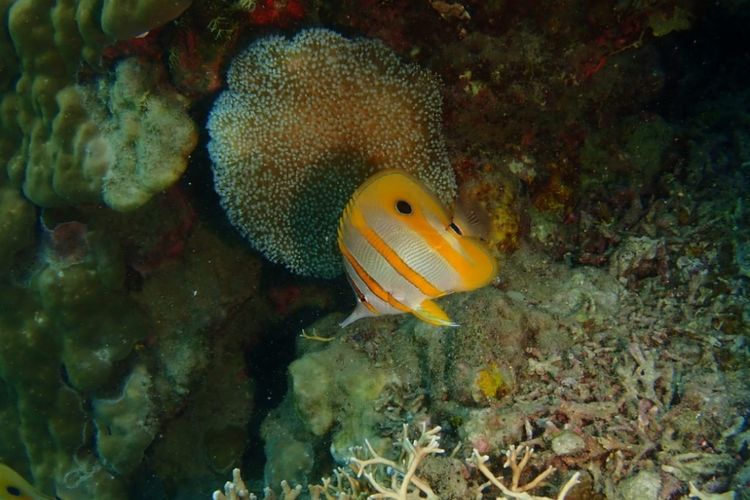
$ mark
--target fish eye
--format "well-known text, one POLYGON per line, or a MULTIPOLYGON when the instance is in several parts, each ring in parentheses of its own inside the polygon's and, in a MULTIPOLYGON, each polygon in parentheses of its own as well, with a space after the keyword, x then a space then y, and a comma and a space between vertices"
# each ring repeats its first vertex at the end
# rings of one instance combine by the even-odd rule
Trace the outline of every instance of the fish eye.
POLYGON ((6 488, 7 493, 11 495, 12 496, 19 496, 21 495, 21 491, 17 487, 10 485, 9 484, 6 488))
POLYGON ((451 222, 449 226, 455 233, 461 236, 463 234, 460 228, 453 222, 451 222))
POLYGON ((410 204, 406 201, 402 200, 398 200, 396 203, 396 207, 397 211, 401 214, 407 215, 412 213, 413 210, 411 204, 410 204))

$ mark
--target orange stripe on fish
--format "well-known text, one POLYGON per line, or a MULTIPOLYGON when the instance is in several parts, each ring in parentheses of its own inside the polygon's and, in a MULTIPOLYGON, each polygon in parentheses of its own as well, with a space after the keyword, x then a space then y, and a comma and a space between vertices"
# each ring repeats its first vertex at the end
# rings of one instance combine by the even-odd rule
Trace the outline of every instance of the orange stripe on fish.
POLYGON ((355 192, 343 213, 339 223, 338 244, 344 257, 346 271, 359 302, 353 313, 341 325, 345 326, 363 317, 410 312, 428 323, 439 325, 455 325, 441 308, 430 299, 454 292, 471 290, 488 284, 497 273, 496 263, 485 243, 471 234, 463 234, 459 225, 453 223, 446 208, 424 184, 403 171, 389 170, 374 174, 355 192))
POLYGON ((351 286, 360 302, 373 314, 371 315, 377 315, 377 310, 370 303, 366 301, 366 297, 355 283, 351 278, 347 276, 349 284, 351 286))
POLYGON ((437 288, 431 283, 404 262, 398 254, 381 238, 368 226, 361 212, 355 208, 351 214, 351 221, 353 225, 372 247, 381 254, 392 267, 398 273, 417 288, 424 294, 429 297, 439 297, 446 294, 445 292, 437 288))
MULTIPOLYGON (((471 263, 467 261, 466 256, 455 250, 446 239, 446 235, 439 233, 435 227, 430 224, 427 220, 410 217, 411 218, 404 218, 404 224, 421 237, 430 246, 437 252, 460 274, 470 270, 471 263)), ((447 222, 444 227, 448 226, 447 222)))
MULTIPOLYGON (((374 280, 348 251, 345 247, 341 247, 341 250, 344 257, 352 267, 358 276, 365 284, 372 293, 382 301, 387 303, 396 309, 406 312, 410 312, 412 310, 401 303, 385 290, 374 280)), ((366 306, 368 305, 367 300, 363 301, 366 306)))
POLYGON ((441 233, 425 219, 405 218, 404 223, 422 238, 462 277, 461 285, 453 291, 465 291, 483 287, 490 282, 496 273, 494 259, 489 254, 486 245, 478 239, 463 237, 450 227, 450 223, 445 224, 443 233, 441 233), (460 252, 451 243, 451 239, 460 241, 460 252), (489 265, 493 271, 486 272, 489 265))

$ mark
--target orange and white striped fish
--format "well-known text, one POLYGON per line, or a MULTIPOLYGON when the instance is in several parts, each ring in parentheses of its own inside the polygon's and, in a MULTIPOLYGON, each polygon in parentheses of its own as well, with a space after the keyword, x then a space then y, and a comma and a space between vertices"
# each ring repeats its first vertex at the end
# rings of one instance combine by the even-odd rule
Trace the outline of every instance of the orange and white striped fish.
POLYGON ((16 472, 5 464, 0 463, 0 500, 59 500, 59 497, 53 497, 45 495, 39 491, 16 472))
POLYGON ((474 218, 470 215, 452 220, 447 210, 431 191, 421 182, 407 173, 397 170, 385 170, 377 173, 364 182, 353 195, 341 217, 338 232, 338 245, 343 255, 345 270, 358 302, 353 312, 341 324, 342 328, 361 318, 382 315, 410 313, 431 324, 445 326, 457 326, 432 299, 456 292, 473 290, 489 284, 497 272, 496 262, 485 243, 470 233, 469 228, 458 225, 474 218))

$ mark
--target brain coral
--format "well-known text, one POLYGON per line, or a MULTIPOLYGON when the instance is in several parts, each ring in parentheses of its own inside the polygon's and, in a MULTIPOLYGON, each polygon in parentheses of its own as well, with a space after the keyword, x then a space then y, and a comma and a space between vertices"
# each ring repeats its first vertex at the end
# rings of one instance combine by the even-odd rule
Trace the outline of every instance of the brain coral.
POLYGON ((267 258, 301 274, 330 278, 341 273, 340 258, 335 247, 337 221, 349 197, 360 183, 378 169, 399 168, 409 171, 431 186, 446 203, 454 197, 456 186, 441 134, 441 96, 436 78, 427 71, 403 62, 379 41, 360 39, 349 40, 329 30, 313 29, 301 32, 290 40, 276 35, 256 41, 234 60, 227 75, 228 88, 218 98, 208 120, 210 139, 208 148, 214 167, 215 186, 230 220, 267 258))

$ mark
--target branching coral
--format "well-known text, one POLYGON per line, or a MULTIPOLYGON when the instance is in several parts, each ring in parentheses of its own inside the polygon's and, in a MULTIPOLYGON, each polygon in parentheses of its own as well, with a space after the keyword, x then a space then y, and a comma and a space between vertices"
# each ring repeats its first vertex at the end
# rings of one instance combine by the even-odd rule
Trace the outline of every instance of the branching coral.
POLYGON ((445 452, 439 446, 441 428, 437 426, 428 430, 423 425, 421 434, 418 439, 411 441, 408 437, 408 426, 404 424, 401 442, 402 450, 401 455, 397 461, 387 459, 379 455, 366 440, 367 448, 370 458, 364 459, 353 457, 349 460, 358 477, 364 476, 370 484, 378 493, 369 498, 384 498, 396 500, 404 500, 424 498, 435 500, 439 498, 427 483, 416 475, 416 471, 424 459, 431 454, 439 454, 445 452), (390 486, 382 485, 382 480, 377 476, 390 475, 390 486))
POLYGON ((325 477, 321 479, 321 484, 313 485, 309 485, 309 490, 312 500, 319 500, 323 498, 326 500, 347 500, 351 498, 360 498, 367 494, 368 484, 360 481, 352 475, 348 468, 337 467, 333 473, 334 479, 330 477, 325 477))
POLYGON ((445 203, 455 195, 455 182, 441 135, 441 98, 436 79, 429 72, 405 63, 379 41, 362 39, 349 40, 328 30, 314 29, 301 32, 291 40, 276 36, 258 40, 235 59, 227 75, 228 89, 218 97, 207 124, 211 140, 208 147, 214 166, 215 187, 232 223, 268 258, 301 274, 333 277, 341 273, 340 257, 335 245, 337 220, 353 190, 377 169, 400 168, 409 171, 431 186, 445 203))
POLYGON ((232 472, 233 480, 225 483, 224 490, 223 492, 216 490, 212 495, 213 500, 235 500, 251 498, 249 491, 241 477, 240 470, 236 467, 232 472))
MULTIPOLYGON (((432 455, 444 455, 444 450, 440 448, 441 428, 437 426, 428 429, 426 424, 422 424, 419 436, 415 439, 409 439, 409 426, 404 423, 400 439, 393 442, 393 447, 401 450, 397 459, 390 459, 378 453, 366 439, 364 456, 356 456, 362 448, 353 449, 347 467, 339 467, 334 471, 335 481, 330 478, 323 478, 320 484, 308 486, 312 500, 351 500, 360 498, 400 500, 437 500, 444 498, 441 490, 429 482, 436 480, 435 475, 422 477, 416 473, 432 455)), ((533 451, 529 446, 510 446, 506 454, 505 467, 510 467, 512 474, 510 486, 506 486, 498 476, 492 473, 486 464, 490 457, 483 456, 475 449, 471 457, 466 459, 467 464, 476 468, 488 481, 480 485, 478 480, 474 489, 474 499, 483 498, 484 490, 492 484, 504 494, 498 499, 535 500, 553 500, 547 497, 533 495, 529 492, 542 486, 548 477, 556 471, 551 465, 526 484, 521 484, 521 476, 526 473, 533 451)), ((224 492, 216 491, 213 495, 213 500, 235 500, 256 498, 245 486, 238 469, 233 470, 233 481, 225 483, 224 492)), ((559 490, 556 500, 563 500, 579 481, 580 473, 576 471, 559 490)), ((291 489, 285 481, 281 481, 281 500, 295 499, 301 492, 301 486, 291 489)), ((277 497, 269 487, 264 490, 264 500, 273 500, 277 497)))
MULTIPOLYGON (((522 446, 511 446, 506 452, 506 460, 503 467, 510 467, 512 474, 511 485, 507 486, 501 481, 500 477, 491 472, 486 464, 490 457, 479 454, 478 450, 473 450, 471 461, 489 481, 480 487, 479 492, 491 484, 501 490, 505 498, 509 498, 521 500, 552 500, 547 497, 532 495, 528 492, 541 486, 547 478, 555 471, 554 467, 550 466, 528 483, 521 485, 520 479, 533 453, 533 448, 522 446), (519 462, 519 454, 523 455, 519 462)), ((563 500, 569 492, 578 482, 580 472, 575 472, 562 488, 556 498, 558 500, 563 500)))
MULTIPOLYGON (((258 496, 250 493, 241 477, 240 470, 236 468, 232 470, 233 479, 224 484, 224 492, 217 490, 213 493, 212 500, 240 500, 244 499, 251 500, 257 500, 258 496)), ((286 481, 282 481, 281 484, 282 493, 278 500, 293 500, 297 498, 301 492, 301 486, 296 486, 295 488, 291 488, 286 481)), ((276 500, 278 496, 269 488, 265 488, 264 493, 263 500, 276 500)))
MULTIPOLYGON (((430 429, 423 425, 419 438, 410 441, 408 425, 404 425, 400 443, 401 453, 398 459, 390 460, 377 453, 367 440, 367 458, 359 458, 353 455, 349 460, 349 465, 356 475, 344 468, 337 468, 334 472, 336 482, 324 477, 319 485, 310 485, 309 490, 312 499, 317 500, 321 498, 345 500, 364 497, 375 499, 411 500, 422 499, 438 500, 439 498, 428 483, 417 475, 417 470, 427 456, 445 452, 439 446, 441 428, 436 426, 430 429), (363 476, 367 482, 358 481, 363 476), (385 484, 386 479, 390 479, 390 484, 385 484)), ((233 469, 233 481, 225 483, 224 492, 216 490, 213 494, 213 500, 228 500, 257 499, 255 495, 249 492, 240 475, 239 469, 233 469)), ((291 488, 286 481, 281 481, 281 500, 294 500, 301 492, 301 485, 291 488)), ((264 491, 264 500, 273 500, 277 498, 273 490, 267 487, 264 491)))

